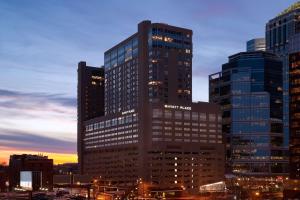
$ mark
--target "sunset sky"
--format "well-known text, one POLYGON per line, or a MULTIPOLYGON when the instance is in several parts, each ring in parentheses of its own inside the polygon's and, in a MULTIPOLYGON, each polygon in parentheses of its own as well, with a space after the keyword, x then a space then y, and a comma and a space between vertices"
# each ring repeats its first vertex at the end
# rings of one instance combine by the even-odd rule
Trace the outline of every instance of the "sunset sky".
POLYGON ((41 153, 55 159, 55 163, 76 162, 76 109, 77 63, 82 60, 86 61, 89 66, 101 66, 103 62, 103 52, 137 31, 137 25, 140 21, 148 19, 154 22, 161 22, 192 29, 194 33, 193 40, 194 49, 193 64, 193 101, 208 101, 208 75, 217 72, 230 55, 245 50, 245 44, 247 40, 257 37, 263 37, 265 25, 267 21, 296 1, 292 0, 254 0, 250 1, 234 0, 155 0, 148 1, 134 0, 88 0, 51 0, 47 1, 35 0, 0 0, 0 117, 0 162, 6 162, 10 154, 31 153, 41 153))

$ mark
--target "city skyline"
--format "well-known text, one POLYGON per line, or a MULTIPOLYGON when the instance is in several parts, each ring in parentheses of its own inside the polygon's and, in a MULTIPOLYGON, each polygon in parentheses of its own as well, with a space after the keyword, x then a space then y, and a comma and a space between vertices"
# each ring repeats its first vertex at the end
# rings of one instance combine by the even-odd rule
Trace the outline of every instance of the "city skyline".
POLYGON ((70 2, 64 1, 53 4, 46 2, 27 1, 26 3, 14 1, 6 2, 0 2, 0 24, 8 29, 0 34, 0 48, 1 66, 6 66, 0 76, 0 123, 0 162, 7 161, 9 154, 14 153, 43 153, 55 159, 56 163, 76 161, 76 71, 77 63, 81 60, 86 60, 88 65, 99 66, 104 65, 103 56, 104 50, 130 35, 134 33, 135 24, 146 19, 178 26, 186 27, 194 31, 193 84, 194 82, 193 101, 208 101, 208 75, 217 71, 226 60, 228 56, 246 49, 246 41, 256 37, 264 37, 265 25, 269 18, 275 16, 296 1, 280 1, 272 7, 265 7, 270 1, 260 2, 259 9, 253 3, 233 1, 228 2, 218 1, 202 2, 190 1, 183 9, 177 1, 164 1, 160 4, 156 1, 145 4, 143 10, 140 3, 130 7, 123 2, 114 1, 105 3, 93 2, 93 4, 85 5, 79 1, 70 2), (157 14, 151 11, 158 5, 169 9, 156 10, 157 14), (121 9, 117 19, 114 15, 113 8, 121 9), (174 11, 179 14, 175 17, 171 15, 174 11), (121 34, 117 28, 111 28, 120 26, 121 34))

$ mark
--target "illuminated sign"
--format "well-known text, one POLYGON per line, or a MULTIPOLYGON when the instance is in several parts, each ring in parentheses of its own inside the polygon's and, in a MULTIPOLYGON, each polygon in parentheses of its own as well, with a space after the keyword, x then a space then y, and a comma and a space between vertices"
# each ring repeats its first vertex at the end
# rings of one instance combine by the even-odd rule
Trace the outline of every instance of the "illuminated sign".
POLYGON ((129 113, 134 113, 135 111, 136 110, 132 109, 130 110, 129 110, 122 112, 122 115, 131 114, 129 113))
POLYGON ((21 171, 20 174, 20 186, 25 189, 30 190, 32 190, 32 171, 21 171))
POLYGON ((177 109, 186 110, 191 110, 191 107, 187 106, 183 106, 173 105, 164 105, 165 108, 177 109))
POLYGON ((99 76, 93 76, 90 78, 98 80, 103 80, 103 77, 99 76))

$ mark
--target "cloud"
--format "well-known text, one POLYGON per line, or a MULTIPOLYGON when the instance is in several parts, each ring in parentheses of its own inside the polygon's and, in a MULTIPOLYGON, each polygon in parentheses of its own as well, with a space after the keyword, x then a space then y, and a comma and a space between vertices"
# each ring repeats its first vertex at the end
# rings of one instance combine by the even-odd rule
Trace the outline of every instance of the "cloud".
MULTIPOLYGON (((48 112, 48 114, 62 113, 70 115, 74 114, 74 110, 76 106, 76 98, 66 97, 61 94, 34 93, 25 93, 16 91, 0 89, 0 109, 4 109, 7 114, 12 114, 9 116, 14 116, 16 110, 20 114, 18 115, 33 116, 36 114, 32 111, 37 111, 48 112), (49 111, 53 111, 55 113, 50 113, 49 111)), ((35 116, 38 117, 43 117, 41 116, 35 116)), ((1 113, 0 116, 1 118, 1 113)))
POLYGON ((25 152, 42 152, 63 153, 67 154, 76 153, 76 98, 66 96, 62 94, 36 93, 28 93, 11 90, 0 89, 0 154, 4 154, 4 152, 24 151, 25 152))
POLYGON ((43 152, 64 153, 72 153, 76 152, 76 142, 74 141, 67 141, 61 140, 58 138, 54 138, 46 137, 41 134, 42 135, 37 135, 22 131, 11 129, 0 129, 0 142, 1 144, 0 151, 5 149, 6 150, 10 149, 11 150, 19 150, 43 152))
POLYGON ((58 104, 62 106, 71 107, 76 107, 76 98, 66 97, 62 94, 57 94, 37 93, 27 93, 16 91, 0 89, 0 107, 3 106, 8 106, 13 103, 13 106, 20 106, 27 101, 30 101, 32 105, 37 104, 43 104, 43 105, 51 103, 58 104), (20 102, 19 100, 24 100, 24 102, 20 102))

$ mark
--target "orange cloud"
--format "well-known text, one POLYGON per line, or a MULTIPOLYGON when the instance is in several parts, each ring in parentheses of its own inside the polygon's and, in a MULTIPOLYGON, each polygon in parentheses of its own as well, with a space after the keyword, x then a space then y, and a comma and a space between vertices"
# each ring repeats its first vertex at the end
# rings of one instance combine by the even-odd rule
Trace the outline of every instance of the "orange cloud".
POLYGON ((48 156, 48 158, 53 159, 55 165, 56 164, 69 163, 73 163, 77 162, 77 154, 56 153, 46 152, 27 151, 23 151, 19 150, 15 151, 7 150, 1 150, 0 155, 0 163, 4 163, 8 164, 9 162, 9 156, 13 154, 42 154, 46 156, 48 156))

